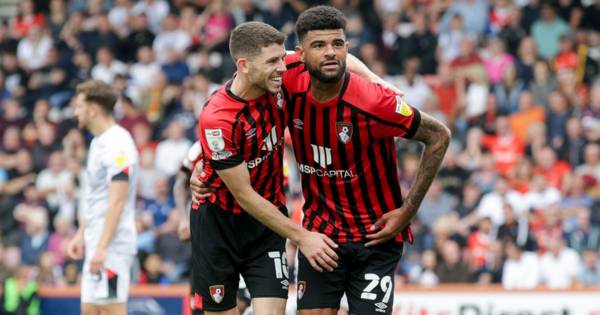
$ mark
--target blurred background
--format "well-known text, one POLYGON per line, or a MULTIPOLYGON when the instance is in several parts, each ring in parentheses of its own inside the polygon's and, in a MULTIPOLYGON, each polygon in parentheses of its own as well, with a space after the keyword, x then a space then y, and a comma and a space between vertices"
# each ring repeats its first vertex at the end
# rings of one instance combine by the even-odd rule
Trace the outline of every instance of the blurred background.
MULTIPOLYGON (((0 280, 15 279, 47 287, 78 286, 81 264, 65 258, 65 245, 76 229, 85 180, 84 166, 90 135, 77 129, 70 104, 76 84, 91 78, 110 82, 122 95, 116 108, 117 121, 132 133, 140 152, 141 173, 138 190, 137 218, 139 256, 134 272, 134 283, 169 285, 188 282, 191 248, 177 237, 178 216, 172 193, 174 177, 194 140, 197 118, 209 94, 230 77, 236 68, 228 54, 228 32, 244 21, 264 21, 288 34, 286 49, 295 47, 294 23, 299 13, 314 4, 331 4, 346 13, 349 49, 377 74, 406 92, 406 101, 446 123, 453 130, 453 140, 440 173, 430 189, 413 224, 415 243, 407 248, 397 270, 396 286, 413 285, 428 287, 454 283, 510 288, 577 288, 600 285, 600 0, 343 0, 321 1, 283 0, 5 0, 0 3, 0 265, 0 280)), ((421 150, 418 144, 398 139, 398 159, 404 195, 415 177, 421 150)), ((299 178, 288 142, 286 164, 288 200, 291 215, 299 221, 302 200, 299 178)))

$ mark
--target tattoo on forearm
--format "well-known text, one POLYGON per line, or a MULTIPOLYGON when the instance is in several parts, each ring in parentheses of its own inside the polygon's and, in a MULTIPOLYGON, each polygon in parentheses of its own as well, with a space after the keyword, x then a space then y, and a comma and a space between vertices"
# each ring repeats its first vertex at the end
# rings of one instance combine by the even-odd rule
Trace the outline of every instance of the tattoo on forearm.
POLYGON ((436 120, 425 113, 421 113, 422 117, 421 123, 413 139, 425 143, 425 149, 422 155, 420 164, 415 182, 409 192, 406 199, 406 208, 411 211, 413 215, 418 211, 419 207, 439 169, 450 141, 450 132, 442 123, 436 120))

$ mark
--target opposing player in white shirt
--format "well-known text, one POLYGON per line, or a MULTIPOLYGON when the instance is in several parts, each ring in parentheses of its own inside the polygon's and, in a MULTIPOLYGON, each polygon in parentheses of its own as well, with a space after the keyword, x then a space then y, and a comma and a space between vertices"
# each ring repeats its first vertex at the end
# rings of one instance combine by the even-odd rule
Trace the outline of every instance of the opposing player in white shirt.
POLYGON ((110 85, 100 81, 94 80, 80 84, 77 88, 74 104, 74 112, 80 127, 89 130, 94 136, 89 149, 86 170, 88 178, 85 199, 85 208, 80 210, 80 227, 76 235, 68 244, 67 253, 73 260, 85 257, 81 283, 81 292, 82 314, 89 315, 112 314, 126 314, 126 307, 130 278, 130 270, 136 251, 136 234, 134 218, 134 208, 138 159, 137 149, 131 136, 126 130, 115 123, 112 115, 117 96, 110 85))

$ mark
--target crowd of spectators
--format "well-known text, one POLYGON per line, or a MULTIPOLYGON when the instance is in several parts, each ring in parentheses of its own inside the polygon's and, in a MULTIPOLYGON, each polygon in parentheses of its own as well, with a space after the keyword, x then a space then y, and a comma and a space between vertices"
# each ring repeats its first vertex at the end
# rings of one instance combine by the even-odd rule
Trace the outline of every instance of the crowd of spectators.
MULTIPOLYGON (((407 102, 445 122, 453 131, 453 140, 440 173, 432 185, 412 226, 416 242, 407 248, 398 269, 398 282, 434 286, 440 283, 501 283, 508 288, 530 288, 543 285, 553 288, 600 284, 600 0, 349 0, 326 1, 345 12, 350 50, 376 73, 405 92, 407 102)), ((0 24, 0 281, 13 274, 24 279, 35 277, 43 285, 77 285, 81 264, 65 257, 65 245, 77 227, 86 177, 84 164, 90 135, 78 129, 70 105, 76 84, 93 77, 111 83, 120 93, 116 114, 119 123, 131 132, 140 151, 141 170, 136 217, 139 255, 135 283, 184 283, 189 271, 190 245, 177 239, 178 216, 172 196, 173 178, 195 137, 196 121, 209 94, 232 75, 235 67, 228 54, 228 33, 242 21, 264 21, 287 33, 286 48, 294 49, 294 22, 300 11, 323 1, 281 0, 55 0, 47 1, 21 0, 17 16, 0 24)), ((408 191, 416 173, 421 149, 416 143, 398 139, 398 156, 404 195, 408 191)), ((288 151, 289 195, 290 210, 298 213, 301 193, 297 170, 288 151)))

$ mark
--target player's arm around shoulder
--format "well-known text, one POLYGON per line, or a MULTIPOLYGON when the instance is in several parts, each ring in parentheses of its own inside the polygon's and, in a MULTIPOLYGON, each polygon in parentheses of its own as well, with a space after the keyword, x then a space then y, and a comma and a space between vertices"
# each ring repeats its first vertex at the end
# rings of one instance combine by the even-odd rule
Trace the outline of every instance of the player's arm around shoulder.
POLYGON ((237 166, 226 169, 216 170, 218 174, 241 207, 252 216, 276 233, 289 239, 296 244, 308 259, 313 268, 319 271, 327 270, 332 272, 337 266, 336 261, 338 257, 334 250, 337 246, 333 241, 323 234, 308 231, 288 218, 279 211, 276 206, 258 194, 253 188, 250 181, 250 176, 245 161, 237 166))

